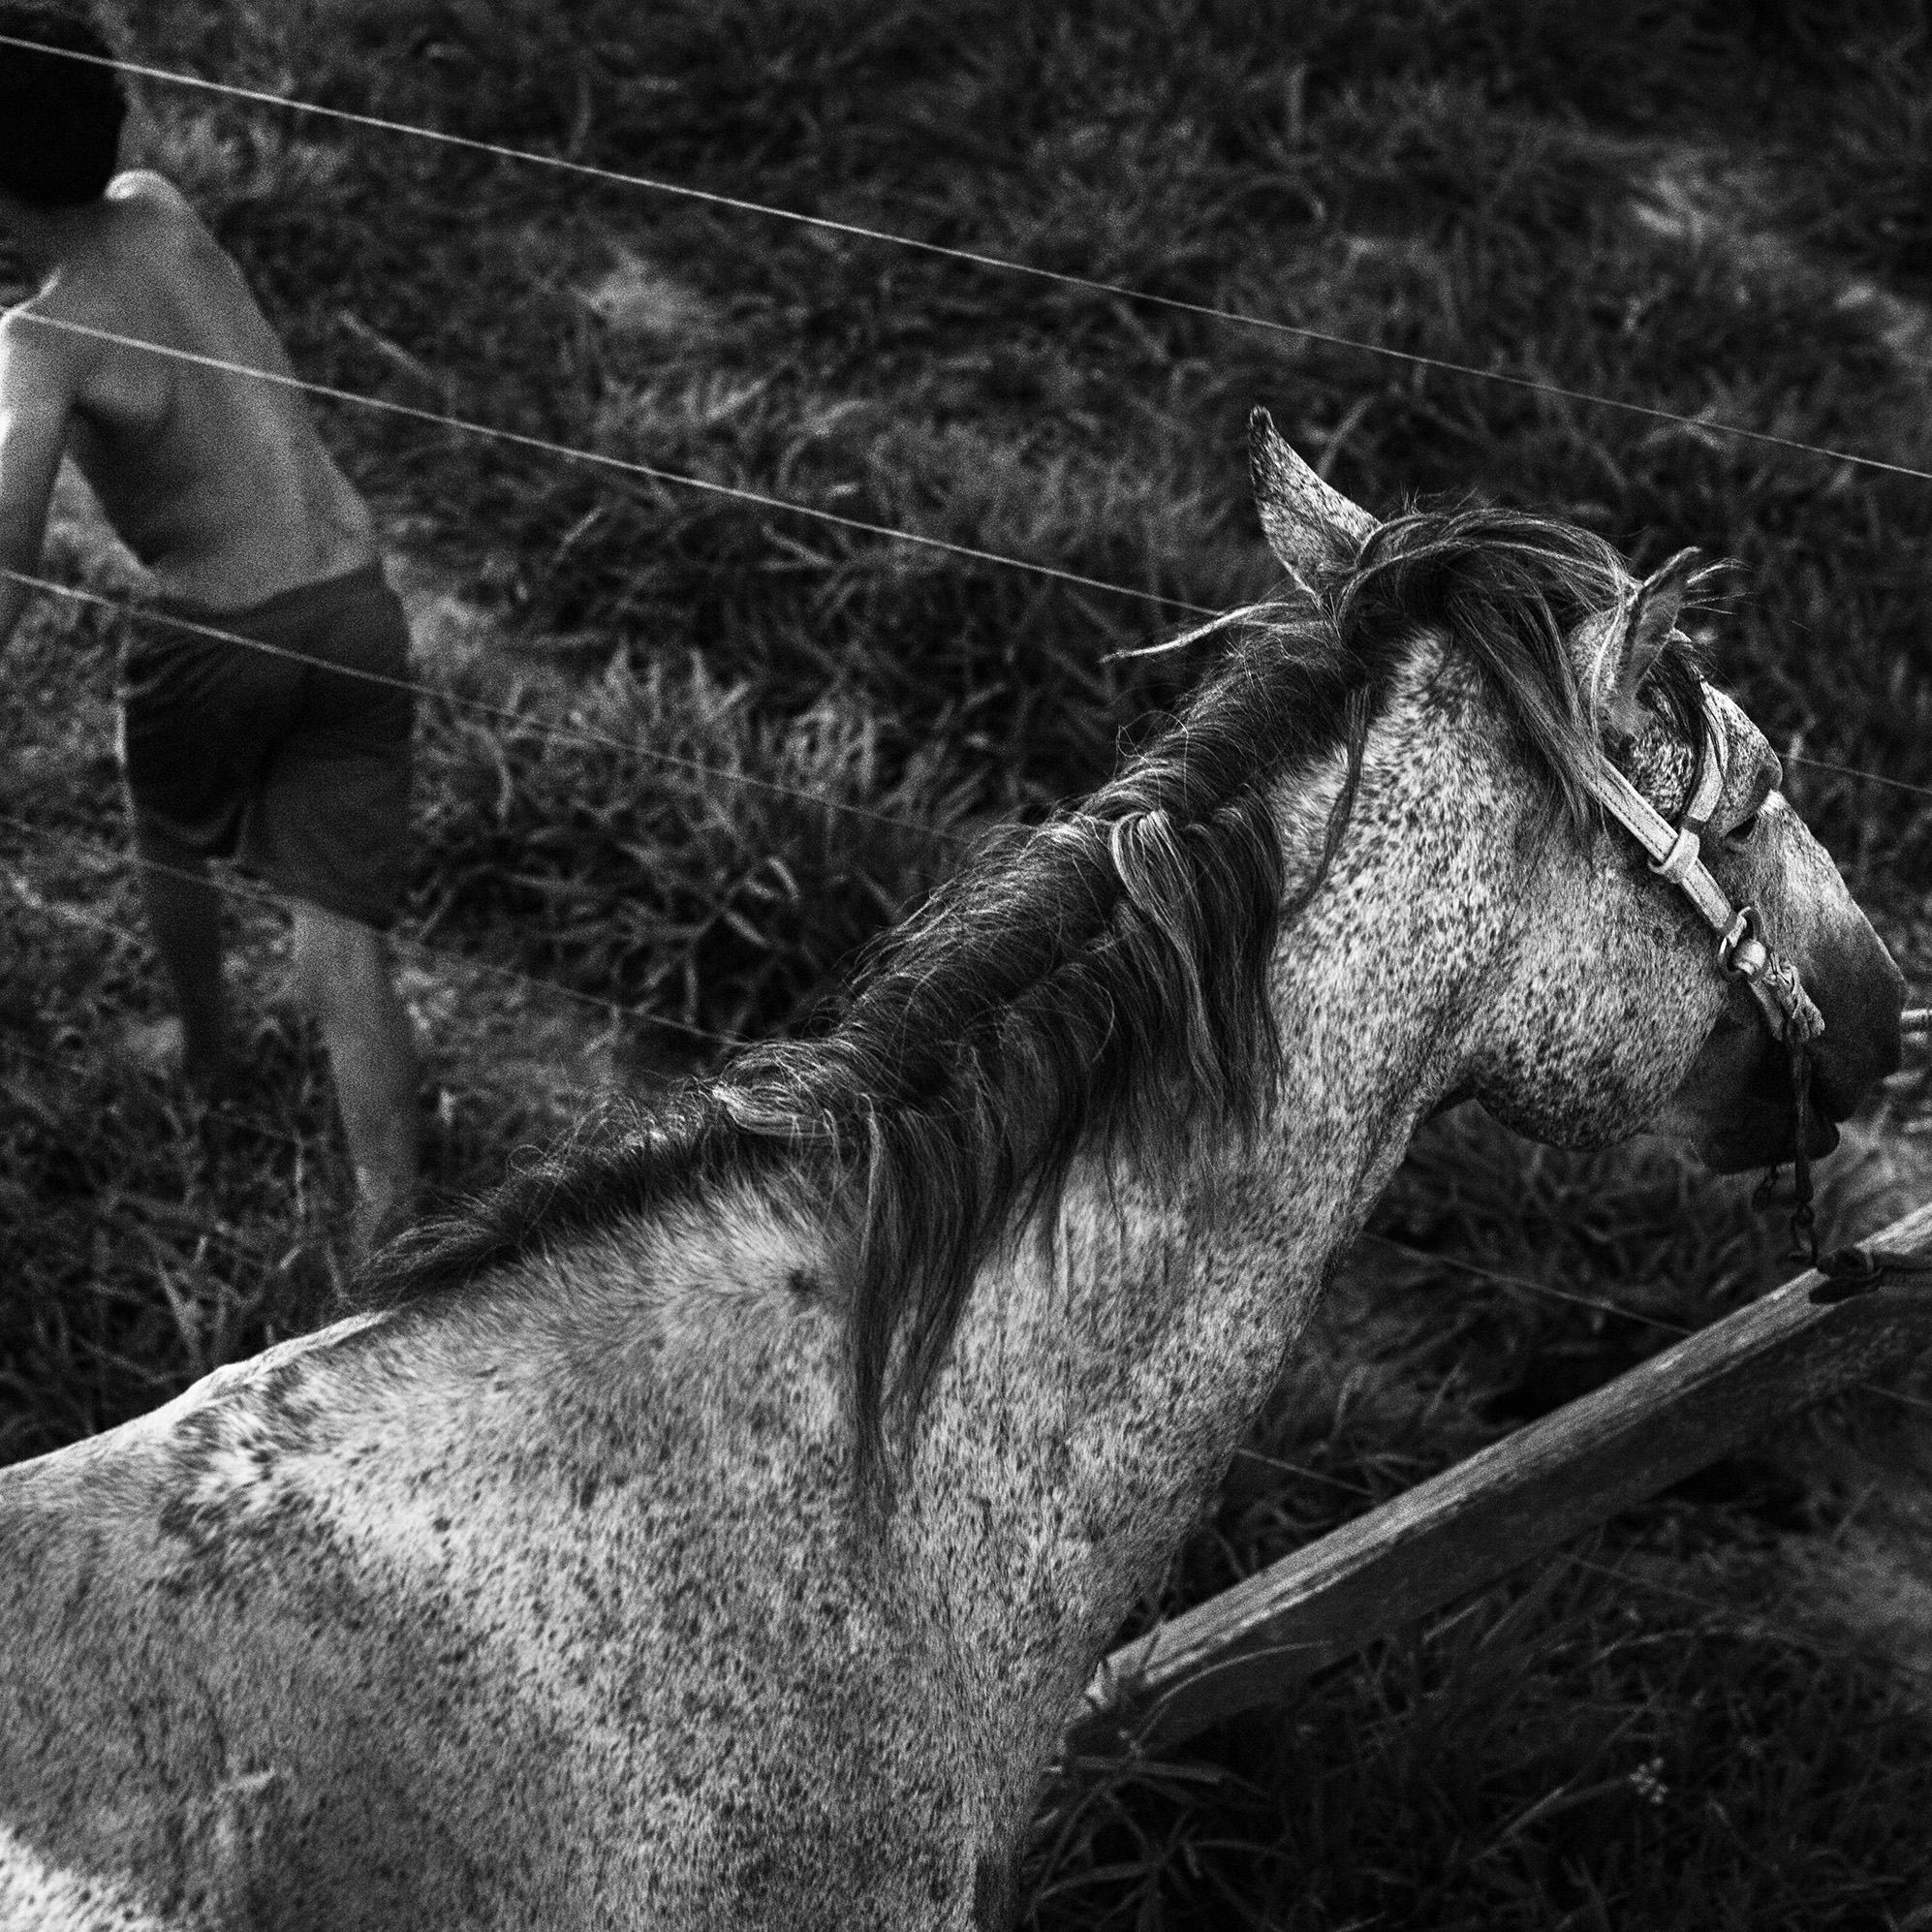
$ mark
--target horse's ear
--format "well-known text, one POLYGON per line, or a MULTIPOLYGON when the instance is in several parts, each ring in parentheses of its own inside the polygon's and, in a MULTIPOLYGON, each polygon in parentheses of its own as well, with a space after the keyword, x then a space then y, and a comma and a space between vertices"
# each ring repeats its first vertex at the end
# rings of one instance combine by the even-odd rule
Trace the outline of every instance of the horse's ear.
POLYGON ((1695 549, 1682 549, 1643 581, 1590 641, 1586 670, 1607 722, 1625 731, 1635 726, 1636 694, 1675 630, 1687 592, 1696 574, 1698 554, 1695 549))
POLYGON ((1324 570, 1337 562, 1352 561, 1378 525, 1376 518, 1332 488, 1279 435, 1266 409, 1258 405, 1250 416, 1249 442, 1253 484, 1262 528, 1272 551, 1303 589, 1310 591, 1324 570))

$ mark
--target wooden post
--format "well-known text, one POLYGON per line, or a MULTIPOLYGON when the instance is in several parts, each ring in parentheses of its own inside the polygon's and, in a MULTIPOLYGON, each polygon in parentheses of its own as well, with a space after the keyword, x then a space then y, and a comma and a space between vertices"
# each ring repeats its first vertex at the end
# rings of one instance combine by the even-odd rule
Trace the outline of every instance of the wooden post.
MULTIPOLYGON (((1932 1274, 1906 1276, 1855 1293, 1810 1270, 1782 1288, 1114 1652, 1096 1674, 1066 1743, 1080 1754, 1171 1744, 1232 1713, 1274 1699, 1327 1664, 1468 1593, 1758 1438, 1776 1420, 1932 1345, 1932 1274)), ((1900 1256, 1932 1256, 1932 1205, 1895 1221, 1865 1246, 1900 1256)))

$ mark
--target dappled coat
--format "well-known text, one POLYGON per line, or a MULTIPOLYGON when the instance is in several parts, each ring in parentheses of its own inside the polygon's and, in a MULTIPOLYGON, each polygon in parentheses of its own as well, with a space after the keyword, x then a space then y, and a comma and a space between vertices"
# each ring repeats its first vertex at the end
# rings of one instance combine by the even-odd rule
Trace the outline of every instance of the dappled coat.
POLYGON ((1689 910, 1593 812, 1593 774, 1607 754, 1667 815, 1714 748, 1726 761, 1710 848, 1726 890, 1755 903, 1824 1015, 1814 1088, 1820 1138, 1896 1060, 1901 982, 1831 867, 1776 792, 1777 763, 1741 712, 1714 707, 1726 745, 1705 747, 1698 677, 1674 630, 1682 573, 1635 585, 1606 546, 1575 529, 1495 511, 1373 520, 1318 483, 1263 423, 1255 452, 1264 524, 1294 582, 1281 601, 1228 620, 1229 653, 1170 732, 1101 792, 1037 828, 1005 831, 885 948, 826 1039, 763 1048, 533 1174, 375 1272, 365 1313, 206 1380, 151 1418, 0 1476, 0 1923, 44 1926, 985 1927, 1008 1922, 1036 1788, 1097 1659, 1189 1528, 1420 1117, 1463 1094, 1538 1138, 1591 1145, 1661 1125, 1732 1167, 1773 1156, 1791 1133, 1778 1051, 1689 910))

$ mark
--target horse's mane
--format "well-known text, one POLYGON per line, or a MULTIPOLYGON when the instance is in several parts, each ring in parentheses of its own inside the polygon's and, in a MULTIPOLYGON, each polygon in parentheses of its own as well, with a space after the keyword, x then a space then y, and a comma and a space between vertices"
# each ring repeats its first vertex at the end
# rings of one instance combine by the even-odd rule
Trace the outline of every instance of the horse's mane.
MULTIPOLYGON (((1037 827, 1005 826, 922 909, 874 946, 843 1014, 826 1037, 751 1047, 599 1147, 563 1154, 510 1182, 461 1220, 425 1231, 374 1270, 363 1296, 378 1305, 458 1288, 499 1265, 734 1185, 798 1175, 832 1219, 848 1331, 849 1399, 861 1471, 877 1472, 888 1411, 910 1425, 947 1353, 976 1274, 1002 1242, 1057 1200, 1077 1155, 1148 1163, 1183 1159, 1202 1127, 1239 1132, 1256 1122, 1275 1082, 1278 1051, 1266 976, 1278 929, 1317 890, 1345 829, 1368 729, 1422 634, 1434 633, 1480 669, 1546 788, 1547 816, 1587 830, 1596 811, 1584 780, 1604 726, 1563 642, 1581 622, 1613 607, 1631 582, 1610 546, 1574 527, 1511 512, 1467 508, 1393 518, 1307 600, 1250 608, 1220 621, 1231 646, 1173 725, 1097 794, 1037 827), (1319 865, 1289 900, 1270 797, 1279 781, 1340 750, 1347 763, 1319 865)), ((1698 675, 1683 645, 1674 643, 1652 675, 1654 699, 1699 749, 1698 675)))

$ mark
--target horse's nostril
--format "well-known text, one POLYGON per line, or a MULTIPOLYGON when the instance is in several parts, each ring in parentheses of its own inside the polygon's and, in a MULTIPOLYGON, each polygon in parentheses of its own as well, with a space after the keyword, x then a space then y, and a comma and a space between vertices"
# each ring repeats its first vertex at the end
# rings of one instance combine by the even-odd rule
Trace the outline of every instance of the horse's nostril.
POLYGON ((1860 1095, 1856 1093, 1848 1095, 1842 1087, 1829 1080, 1820 1078, 1815 1075, 1810 1098, 1813 1112, 1834 1122, 1847 1119, 1856 1108, 1860 1095))
POLYGON ((1854 974, 1823 975, 1814 990, 1826 1029, 1814 1053, 1812 1094, 1814 1108, 1837 1121, 1849 1117, 1879 1083, 1896 1071, 1902 1062, 1901 1017, 1907 988, 1902 977, 1875 935, 1871 935, 1854 974))
POLYGON ((1852 1058, 1814 1058, 1811 1095, 1815 1108, 1834 1120, 1844 1120, 1854 1113, 1870 1092, 1899 1064, 1896 1048, 1888 1055, 1881 1051, 1852 1058))

